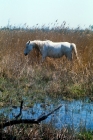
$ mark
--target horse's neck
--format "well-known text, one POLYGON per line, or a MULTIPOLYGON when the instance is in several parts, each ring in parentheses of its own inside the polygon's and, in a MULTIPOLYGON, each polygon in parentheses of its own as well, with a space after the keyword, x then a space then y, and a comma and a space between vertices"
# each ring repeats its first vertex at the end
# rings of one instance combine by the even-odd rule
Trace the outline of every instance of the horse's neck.
POLYGON ((35 45, 35 49, 41 53, 42 53, 42 51, 40 43, 38 43, 35 45))

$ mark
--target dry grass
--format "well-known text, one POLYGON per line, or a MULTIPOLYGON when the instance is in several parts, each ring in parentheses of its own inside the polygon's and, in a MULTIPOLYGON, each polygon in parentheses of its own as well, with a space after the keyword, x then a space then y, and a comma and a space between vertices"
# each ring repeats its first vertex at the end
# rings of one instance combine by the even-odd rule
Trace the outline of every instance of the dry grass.
MULTIPOLYGON (((54 97, 58 97, 56 96, 61 95, 67 98, 74 98, 88 96, 93 100, 93 54, 93 32, 87 30, 83 31, 73 31, 75 30, 67 31, 68 30, 61 28, 63 29, 57 30, 47 31, 36 29, 34 31, 26 30, 0 30, 0 76, 6 78, 4 79, 8 79, 10 83, 12 82, 13 89, 13 93, 9 94, 10 90, 11 87, 9 87, 8 83, 1 82, 0 89, 0 93, 3 93, 3 100, 0 105, 3 106, 6 102, 10 103, 8 98, 9 96, 12 101, 13 105, 18 103, 15 99, 12 99, 14 95, 14 97, 21 100, 21 96, 26 96, 26 92, 30 97, 29 91, 35 93, 46 93, 53 96, 54 97), (35 50, 28 55, 30 56, 25 57, 23 53, 25 48, 25 45, 28 40, 33 40, 37 39, 44 40, 46 39, 54 41, 66 41, 75 43, 77 46, 78 53, 80 61, 79 65, 76 59, 71 63, 67 61, 65 57, 59 59, 47 58, 45 62, 42 65, 40 62, 41 56, 35 50), (3 92, 7 90, 8 88, 9 92, 3 92)), ((39 127, 34 129, 28 127, 29 131, 24 135, 26 129, 22 130, 20 126, 20 132, 21 133, 23 133, 18 137, 25 136, 29 139, 33 137, 33 139, 38 137, 38 139, 64 139, 64 137, 69 139, 70 137, 74 139, 74 137, 73 136, 68 134, 69 133, 67 129, 64 129, 60 132, 56 132, 55 130, 44 127, 41 132, 39 127)), ((10 133, 14 136, 13 132, 15 132, 16 133, 19 129, 16 128, 15 130, 10 133)))
POLYGON ((2 134, 0 134, 0 138, 6 140, 6 139, 9 140, 7 139, 11 140, 9 139, 24 140, 65 140, 63 139, 70 140, 79 140, 73 133, 74 131, 70 129, 66 128, 63 128, 63 129, 59 131, 52 128, 51 125, 42 125, 44 126, 40 125, 33 125, 33 127, 30 125, 19 125, 21 126, 16 127, 18 126, 14 126, 9 128, 5 130, 4 130, 2 134))
POLYGON ((88 90, 90 95, 93 90, 93 82, 93 54, 93 32, 87 30, 83 31, 78 31, 80 30, 74 31, 75 30, 68 31, 65 29, 55 30, 49 31, 45 31, 37 29, 32 31, 28 30, 0 30, 0 74, 1 76, 5 76, 9 78, 18 78, 27 77, 31 79, 30 82, 32 84, 36 82, 35 79, 41 78, 41 82, 45 81, 48 83, 47 84, 44 89, 47 92, 53 93, 52 92, 66 93, 70 91, 74 94, 75 94, 75 92, 74 88, 68 87, 72 85, 73 86, 80 89, 83 89, 87 94, 88 90), (40 62, 41 57, 39 53, 34 50, 34 51, 30 53, 28 57, 25 57, 23 53, 25 48, 25 45, 28 40, 34 40, 37 39, 43 40, 48 39, 54 41, 63 41, 74 42, 77 46, 78 53, 80 61, 80 64, 78 64, 77 60, 75 60, 71 63, 66 60, 65 57, 59 59, 47 58, 45 62, 41 65, 40 62))

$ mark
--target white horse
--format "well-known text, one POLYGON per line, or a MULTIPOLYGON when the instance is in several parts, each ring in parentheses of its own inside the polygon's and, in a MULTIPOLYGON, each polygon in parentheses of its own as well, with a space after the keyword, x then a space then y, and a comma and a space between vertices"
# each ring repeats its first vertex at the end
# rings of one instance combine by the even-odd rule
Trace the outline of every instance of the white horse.
POLYGON ((65 55, 68 60, 72 60, 73 59, 72 54, 73 50, 74 52, 74 53, 77 59, 78 59, 77 51, 76 46, 74 43, 64 42, 53 42, 49 40, 43 41, 37 40, 33 40, 35 41, 29 41, 26 43, 26 47, 24 53, 24 55, 28 55, 30 51, 31 51, 35 48, 36 49, 41 53, 42 57, 42 62, 44 61, 46 57, 59 58, 65 55))

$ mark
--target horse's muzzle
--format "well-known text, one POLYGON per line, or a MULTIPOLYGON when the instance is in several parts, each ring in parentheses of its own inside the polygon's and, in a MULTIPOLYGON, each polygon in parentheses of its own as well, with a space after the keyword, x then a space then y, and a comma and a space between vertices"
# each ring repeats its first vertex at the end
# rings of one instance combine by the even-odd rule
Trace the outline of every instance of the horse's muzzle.
POLYGON ((27 54, 28 53, 24 53, 25 57, 27 54))

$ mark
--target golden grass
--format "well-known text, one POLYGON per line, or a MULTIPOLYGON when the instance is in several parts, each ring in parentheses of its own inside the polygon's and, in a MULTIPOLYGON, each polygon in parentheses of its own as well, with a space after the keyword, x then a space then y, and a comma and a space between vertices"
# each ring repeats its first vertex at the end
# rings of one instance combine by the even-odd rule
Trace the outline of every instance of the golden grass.
MULTIPOLYGON (((59 95, 61 95, 67 98, 74 98, 87 96, 91 98, 92 101, 93 99, 93 44, 93 32, 87 30, 80 32, 82 31, 72 31, 74 30, 69 31, 62 29, 58 30, 60 31, 55 30, 49 31, 48 32, 41 30, 37 29, 33 31, 27 30, 0 30, 0 74, 1 78, 0 83, 0 95, 2 92, 2 97, 0 100, 0 106, 6 106, 11 104, 17 106, 19 101, 23 99, 22 96, 28 98, 25 101, 27 105, 30 104, 30 106, 39 101, 39 97, 43 102, 43 97, 41 97, 46 95, 46 93, 52 96, 52 97, 56 97, 59 95), (65 57, 57 59, 49 58, 46 59, 43 64, 40 63, 41 55, 36 52, 35 50, 32 52, 26 57, 24 55, 24 51, 26 42, 29 40, 34 40, 36 39, 44 40, 46 39, 54 41, 66 41, 75 43, 77 45, 78 55, 80 60, 80 64, 78 64, 77 60, 73 59, 75 60, 72 62, 68 62, 65 57), (40 93, 42 94, 37 94, 40 93)), ((18 137, 22 137, 20 139, 25 135, 24 139, 28 137, 29 139, 34 137, 35 138, 39 139, 39 136, 46 139, 51 139, 55 136, 55 139, 63 139, 64 135, 68 139, 73 137, 73 133, 69 133, 67 129, 64 128, 61 132, 58 132, 51 130, 49 126, 42 129, 44 131, 40 132, 39 130, 41 129, 37 128, 33 129, 27 126, 27 128, 22 127, 22 129, 20 126, 21 131, 19 131, 19 128, 15 128, 15 125, 14 127, 10 133, 14 135, 15 133, 18 137), (17 132, 21 132, 20 134, 17 132), (29 129, 30 131, 27 130, 29 129)))
POLYGON ((0 30, 0 75, 2 76, 6 76, 10 78, 18 78, 18 79, 26 76, 29 79, 33 79, 29 82, 35 83, 37 81, 33 80, 37 78, 41 78, 41 81, 46 81, 47 83, 44 89, 47 92, 65 92, 69 91, 71 85, 75 87, 75 86, 85 90, 84 93, 88 88, 90 93, 92 92, 92 88, 91 85, 93 85, 93 54, 93 32, 87 30, 83 31, 73 31, 75 30, 68 31, 65 29, 60 29, 58 32, 57 30, 47 31, 48 32, 41 30, 37 29, 33 31, 27 30, 0 30), (26 42, 29 40, 34 40, 37 39, 44 40, 46 39, 54 41, 66 41, 75 43, 77 47, 79 59, 80 59, 80 65, 75 58, 73 62, 68 62, 65 57, 57 59, 49 58, 47 58, 41 66, 40 62, 41 56, 35 50, 32 52, 26 57, 24 55, 24 51, 26 42))

